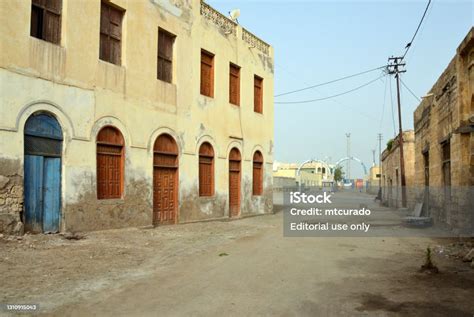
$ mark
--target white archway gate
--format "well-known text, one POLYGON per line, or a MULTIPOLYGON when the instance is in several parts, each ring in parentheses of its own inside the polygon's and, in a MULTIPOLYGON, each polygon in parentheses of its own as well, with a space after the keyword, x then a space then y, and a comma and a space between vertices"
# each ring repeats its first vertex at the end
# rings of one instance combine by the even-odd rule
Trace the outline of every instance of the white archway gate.
POLYGON ((328 174, 332 174, 332 171, 328 163, 324 161, 317 159, 312 159, 302 162, 298 168, 296 175, 298 179, 298 187, 300 192, 301 190, 301 179, 300 174, 301 176, 301 170, 304 165, 311 163, 320 163, 324 165, 325 165, 326 169, 328 172, 328 174))
POLYGON ((350 156, 352 157, 346 157, 342 158, 338 161, 336 163, 336 169, 339 165, 340 167, 342 163, 346 161, 351 160, 358 162, 362 167, 364 171, 364 175, 367 175, 367 169, 365 165, 361 160, 356 157, 350 156))

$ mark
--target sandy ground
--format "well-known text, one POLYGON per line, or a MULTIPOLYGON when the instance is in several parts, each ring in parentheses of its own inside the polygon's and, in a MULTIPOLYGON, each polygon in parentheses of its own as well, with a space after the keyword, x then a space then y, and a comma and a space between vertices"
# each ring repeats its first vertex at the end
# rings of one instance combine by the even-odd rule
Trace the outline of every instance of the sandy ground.
MULTIPOLYGON (((60 235, 26 235, 20 239, 3 237, 0 241, 0 304, 40 304, 39 315, 68 316, 233 316, 239 315, 280 316, 474 316, 474 270, 457 258, 439 252, 453 245, 453 239, 387 237, 345 238, 289 238, 283 236, 282 213, 233 221, 197 223, 148 229, 124 229, 86 233, 81 240, 69 240, 60 235), (439 274, 419 273, 419 267, 423 264, 426 246, 434 247, 434 260, 440 270, 439 274)), ((4 308, 0 314, 8 315, 4 308)))

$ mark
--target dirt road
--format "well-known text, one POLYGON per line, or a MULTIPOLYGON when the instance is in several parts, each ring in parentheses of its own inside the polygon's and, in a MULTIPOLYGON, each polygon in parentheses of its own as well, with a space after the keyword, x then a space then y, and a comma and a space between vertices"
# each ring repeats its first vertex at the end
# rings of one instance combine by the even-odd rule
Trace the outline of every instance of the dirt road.
POLYGON ((35 303, 40 305, 39 314, 58 316, 252 316, 367 316, 474 316, 474 271, 467 264, 436 254, 434 260, 442 272, 438 274, 419 273, 418 269, 423 262, 426 247, 447 244, 453 241, 421 238, 284 238, 282 232, 282 213, 227 222, 212 222, 163 227, 154 229, 127 229, 88 233, 82 240, 67 240, 58 235, 27 236, 20 240, 0 239, 0 273, 2 277, 0 303, 35 303))

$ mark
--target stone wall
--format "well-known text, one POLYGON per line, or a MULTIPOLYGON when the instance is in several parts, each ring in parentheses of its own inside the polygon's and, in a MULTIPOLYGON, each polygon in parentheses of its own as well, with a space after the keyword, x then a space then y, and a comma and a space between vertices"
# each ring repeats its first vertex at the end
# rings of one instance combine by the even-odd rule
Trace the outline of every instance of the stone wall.
POLYGON ((23 209, 23 180, 21 168, 18 160, 0 159, 0 232, 4 232, 8 234, 23 234, 23 224, 21 221, 21 217, 23 209))
POLYGON ((418 200, 424 203, 423 213, 432 217, 435 223, 446 226, 460 233, 474 232, 474 202, 473 198, 474 174, 474 134, 474 99, 473 95, 474 75, 474 33, 472 29, 459 47, 456 55, 452 60, 414 112, 415 136, 415 185, 419 190, 418 200))
MULTIPOLYGON (((398 135, 393 141, 391 148, 383 151, 382 156, 382 201, 385 205, 393 207, 402 207, 402 195, 400 161, 400 153, 398 135)), ((404 159, 405 177, 407 192, 407 206, 412 209, 415 204, 415 200, 414 193, 408 189, 412 187, 414 183, 415 167, 414 150, 415 146, 414 131, 410 130, 403 132, 403 141, 404 159)))

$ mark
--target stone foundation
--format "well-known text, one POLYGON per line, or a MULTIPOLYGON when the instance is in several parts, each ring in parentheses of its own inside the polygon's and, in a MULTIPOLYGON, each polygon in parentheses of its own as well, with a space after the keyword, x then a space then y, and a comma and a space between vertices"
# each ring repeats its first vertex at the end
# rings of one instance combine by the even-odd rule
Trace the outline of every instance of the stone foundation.
POLYGON ((20 235, 23 234, 23 224, 21 220, 23 209, 23 178, 20 174, 21 169, 19 163, 15 160, 2 159, 0 162, 0 232, 8 234, 20 235))

